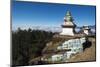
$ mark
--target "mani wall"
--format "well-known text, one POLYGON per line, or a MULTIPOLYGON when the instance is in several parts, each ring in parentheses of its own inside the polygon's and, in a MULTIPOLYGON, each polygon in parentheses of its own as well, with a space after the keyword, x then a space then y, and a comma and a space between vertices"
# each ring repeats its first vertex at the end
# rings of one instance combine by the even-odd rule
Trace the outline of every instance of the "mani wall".
POLYGON ((83 46, 82 45, 85 41, 85 37, 81 38, 73 39, 71 39, 64 42, 59 46, 58 45, 57 50, 65 50, 70 49, 70 51, 65 51, 64 53, 52 55, 51 59, 52 61, 53 62, 58 61, 67 62, 67 59, 70 59, 71 56, 77 53, 83 52, 83 46))

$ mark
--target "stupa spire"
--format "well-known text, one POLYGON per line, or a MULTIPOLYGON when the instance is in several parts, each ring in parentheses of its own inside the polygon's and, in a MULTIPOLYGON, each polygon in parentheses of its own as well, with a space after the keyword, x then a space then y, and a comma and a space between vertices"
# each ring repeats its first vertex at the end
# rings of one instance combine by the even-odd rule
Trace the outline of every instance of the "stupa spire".
POLYGON ((66 16, 71 16, 71 12, 69 11, 67 11, 66 16))
POLYGON ((73 22, 73 18, 70 11, 67 11, 66 16, 65 14, 64 20, 69 22, 73 22))

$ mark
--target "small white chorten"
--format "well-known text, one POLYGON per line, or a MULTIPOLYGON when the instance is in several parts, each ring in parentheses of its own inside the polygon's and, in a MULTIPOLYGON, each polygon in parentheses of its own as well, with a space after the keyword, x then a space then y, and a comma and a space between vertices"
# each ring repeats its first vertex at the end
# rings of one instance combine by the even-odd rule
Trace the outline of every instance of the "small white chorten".
POLYGON ((62 26, 62 33, 61 31, 60 35, 69 35, 74 36, 75 32, 75 27, 77 26, 73 23, 73 19, 71 15, 70 11, 67 11, 67 13, 64 18, 64 24, 60 26, 62 26))
POLYGON ((83 30, 84 34, 89 35, 90 34, 90 30, 92 30, 88 27, 90 26, 83 26, 83 30))

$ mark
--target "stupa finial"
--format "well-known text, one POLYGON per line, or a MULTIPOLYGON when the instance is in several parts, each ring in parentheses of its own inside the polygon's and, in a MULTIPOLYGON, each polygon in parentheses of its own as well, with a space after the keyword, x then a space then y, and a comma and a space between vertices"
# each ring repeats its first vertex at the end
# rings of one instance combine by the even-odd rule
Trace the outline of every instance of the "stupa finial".
POLYGON ((67 21, 73 22, 73 18, 72 18, 70 10, 69 12, 68 10, 65 16, 64 20, 67 21))
POLYGON ((69 11, 67 11, 66 16, 71 16, 71 12, 69 11))

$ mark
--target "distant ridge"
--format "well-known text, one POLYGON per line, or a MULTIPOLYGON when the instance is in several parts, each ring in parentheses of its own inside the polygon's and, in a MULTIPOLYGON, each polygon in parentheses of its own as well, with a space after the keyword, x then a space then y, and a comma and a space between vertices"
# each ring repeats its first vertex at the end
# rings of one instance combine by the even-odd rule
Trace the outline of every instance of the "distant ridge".
MULTIPOLYGON (((51 26, 53 27, 45 26, 22 26, 20 27, 15 27, 17 28, 13 27, 12 26, 12 30, 15 31, 19 28, 23 29, 22 30, 26 29, 26 30, 30 28, 36 30, 41 30, 54 32, 58 32, 58 33, 62 31, 62 28, 60 27, 55 27, 51 26)), ((89 25, 89 29, 90 27, 91 29, 95 34, 95 30, 96 26, 94 25, 89 25)), ((76 29, 81 29, 83 27, 81 26, 77 26, 76 29)))

